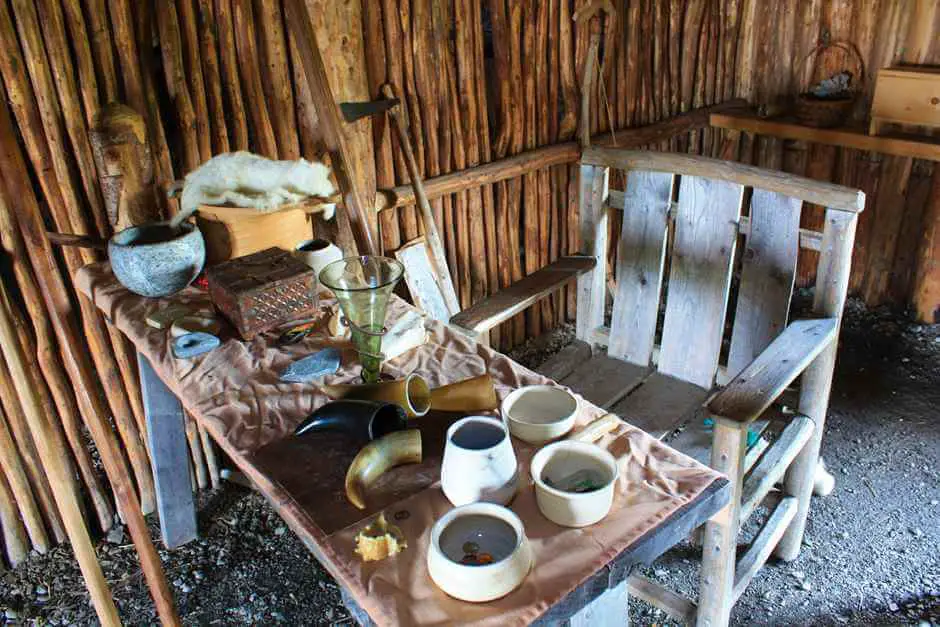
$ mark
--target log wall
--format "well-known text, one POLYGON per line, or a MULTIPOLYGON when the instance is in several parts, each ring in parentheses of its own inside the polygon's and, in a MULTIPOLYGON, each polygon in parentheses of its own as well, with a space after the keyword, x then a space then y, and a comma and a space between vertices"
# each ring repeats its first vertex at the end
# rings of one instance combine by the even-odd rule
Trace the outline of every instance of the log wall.
MULTIPOLYGON (((338 100, 362 100, 378 94, 382 83, 393 82, 407 111, 418 164, 428 178, 575 139, 590 31, 599 29, 602 45, 593 88, 590 130, 596 135, 655 122, 703 106, 740 97, 766 105, 800 88, 801 60, 825 31, 856 44, 869 72, 901 61, 940 64, 940 11, 931 0, 808 0, 770 3, 759 0, 614 0, 615 14, 575 23, 572 18, 587 2, 580 0, 306 0, 311 7, 329 77, 338 100)), ((93 526, 105 530, 115 521, 112 494, 89 452, 85 424, 98 420, 76 399, 75 384, 57 358, 61 341, 52 326, 41 294, 48 281, 29 242, 16 227, 16 215, 37 206, 48 225, 62 231, 108 236, 111 230, 88 133, 101 107, 120 100, 145 116, 156 182, 164 188, 213 154, 243 148, 276 158, 316 157, 321 149, 317 118, 280 0, 0 0, 1 140, 0 229, 4 251, 2 279, 14 296, 14 315, 35 386, 69 462, 93 526)), ((870 201, 859 226, 852 285, 870 304, 915 302, 922 317, 932 318, 940 299, 940 172, 930 163, 704 128, 649 147, 723 156, 864 188, 870 201)), ((575 168, 557 163, 523 175, 437 198, 432 203, 461 304, 468 305, 578 247, 575 168)), ((0 364, 0 516, 6 560, 18 562, 31 546, 41 551, 65 536, 6 364, 0 364)), ((145 510, 152 509, 153 497, 132 348, 84 299, 72 293, 69 315, 82 331, 100 389, 83 391, 104 397, 145 510)), ((406 168, 395 138, 382 120, 358 122, 349 129, 357 174, 368 192, 407 183, 406 168)), ((573 292, 564 292, 497 329, 494 342, 505 349, 574 316, 573 292)), ((420 235, 420 221, 413 205, 377 213, 374 225, 387 252, 420 235)), ((196 481, 205 486, 217 480, 214 456, 205 436, 190 428, 196 481)), ((54 259, 66 281, 75 268, 96 258, 93 252, 68 249, 54 259)), ((799 281, 812 280, 814 258, 804 252, 799 281)), ((854 113, 865 117, 872 82, 854 113)), ((348 226, 341 220, 335 237, 348 242, 348 226)), ((843 61, 830 58, 823 69, 840 69, 843 61)), ((821 211, 803 226, 819 227, 821 211)))

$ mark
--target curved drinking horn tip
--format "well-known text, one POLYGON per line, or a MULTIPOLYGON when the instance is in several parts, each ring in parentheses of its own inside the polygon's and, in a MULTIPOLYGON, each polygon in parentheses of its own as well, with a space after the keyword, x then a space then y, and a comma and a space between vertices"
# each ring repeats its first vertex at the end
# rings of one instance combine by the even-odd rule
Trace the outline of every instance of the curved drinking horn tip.
POLYGON ((417 428, 390 433, 369 443, 361 449, 350 465, 345 478, 345 488, 347 499, 359 509, 365 509, 364 491, 386 471, 397 466, 412 463, 420 463, 422 459, 421 433, 417 428))

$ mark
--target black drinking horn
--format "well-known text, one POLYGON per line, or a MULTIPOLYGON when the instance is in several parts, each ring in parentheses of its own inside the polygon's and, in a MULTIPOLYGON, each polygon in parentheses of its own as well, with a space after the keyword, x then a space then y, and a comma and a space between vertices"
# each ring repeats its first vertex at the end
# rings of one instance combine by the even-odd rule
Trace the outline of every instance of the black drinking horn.
POLYGON ((296 427, 294 435, 300 435, 324 431, 332 431, 345 433, 365 441, 370 441, 392 432, 405 429, 407 422, 405 411, 396 404, 376 401, 344 399, 326 403, 315 411, 296 427))

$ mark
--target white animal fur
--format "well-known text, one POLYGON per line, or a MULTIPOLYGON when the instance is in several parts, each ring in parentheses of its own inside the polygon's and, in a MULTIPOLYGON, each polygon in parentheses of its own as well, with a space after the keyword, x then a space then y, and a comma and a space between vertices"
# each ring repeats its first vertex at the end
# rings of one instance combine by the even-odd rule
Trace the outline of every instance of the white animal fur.
MULTIPOLYGON (((181 198, 181 211, 194 210, 200 205, 230 205, 273 211, 282 205, 296 203, 312 196, 327 198, 336 191, 329 177, 331 169, 322 163, 300 159, 296 161, 276 161, 244 151, 217 155, 204 163, 186 176, 181 198)), ((332 216, 332 211, 326 211, 323 216, 328 219, 332 216)))

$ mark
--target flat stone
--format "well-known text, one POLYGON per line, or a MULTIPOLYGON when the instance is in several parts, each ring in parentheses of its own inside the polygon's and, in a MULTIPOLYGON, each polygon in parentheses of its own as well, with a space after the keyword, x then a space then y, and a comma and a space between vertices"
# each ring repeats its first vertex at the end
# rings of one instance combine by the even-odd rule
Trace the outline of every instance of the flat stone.
POLYGON ((174 356, 179 359, 192 358, 210 351, 219 346, 221 342, 218 337, 204 332, 196 332, 183 335, 175 338, 172 343, 172 348, 174 356))
POLYGON ((327 348, 293 362, 280 374, 280 381, 292 383, 304 383, 323 376, 337 372, 341 363, 341 352, 335 348, 327 348))

